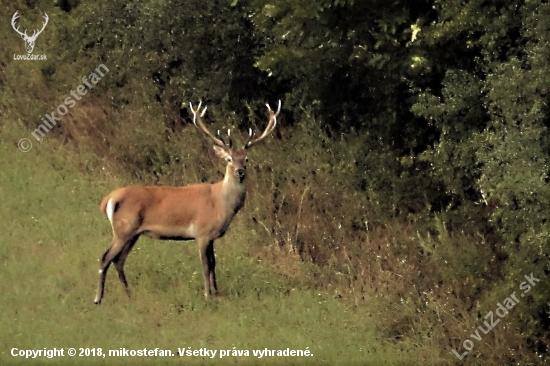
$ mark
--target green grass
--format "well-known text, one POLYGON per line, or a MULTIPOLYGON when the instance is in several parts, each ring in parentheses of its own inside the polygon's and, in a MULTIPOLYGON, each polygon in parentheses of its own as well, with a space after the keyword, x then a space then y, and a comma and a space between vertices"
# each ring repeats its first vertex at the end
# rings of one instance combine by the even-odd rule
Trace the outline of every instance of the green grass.
POLYGON ((111 241, 111 230, 107 221, 99 212, 98 203, 109 190, 121 184, 118 180, 99 174, 95 176, 76 172, 73 163, 80 159, 63 150, 54 150, 55 141, 46 139, 27 153, 20 152, 13 143, 25 131, 8 131, 5 127, 0 149, 0 221, 2 225, 0 232, 0 307, 0 364, 197 364, 337 364, 386 365, 406 364, 417 356, 380 339, 369 317, 339 299, 280 273, 273 266, 246 256, 248 243, 239 242, 236 231, 247 229, 238 219, 226 237, 216 242, 219 285, 222 296, 209 301, 204 300, 196 242, 168 242, 140 239, 127 261, 126 270, 133 297, 127 298, 114 270, 109 272, 103 305, 93 305, 97 279, 98 260, 111 241), (250 357, 203 358, 117 357, 75 357, 26 359, 9 355, 13 347, 20 349, 75 348, 127 349, 159 348, 171 350, 176 355, 178 348, 221 350, 249 350, 250 357), (309 349, 312 357, 272 357, 259 359, 251 354, 253 349, 309 349))

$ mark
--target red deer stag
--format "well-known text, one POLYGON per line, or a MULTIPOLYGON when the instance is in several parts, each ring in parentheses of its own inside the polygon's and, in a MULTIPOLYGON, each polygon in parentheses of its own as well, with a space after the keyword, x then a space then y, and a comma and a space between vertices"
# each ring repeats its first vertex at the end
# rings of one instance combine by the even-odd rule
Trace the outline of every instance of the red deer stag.
POLYGON ((94 302, 100 305, 104 292, 104 287, 107 271, 111 263, 114 263, 119 278, 129 295, 128 285, 123 268, 126 258, 141 234, 159 240, 197 240, 204 276, 205 297, 209 297, 213 291, 217 292, 215 269, 214 240, 223 236, 235 215, 244 204, 246 192, 244 183, 247 161, 247 151, 255 144, 263 140, 274 130, 281 107, 281 101, 275 113, 267 104, 269 119, 267 126, 262 134, 254 139, 255 135, 249 130, 249 138, 242 149, 234 149, 220 138, 216 138, 205 126, 203 120, 206 110, 200 111, 201 102, 195 111, 190 103, 195 126, 213 140, 215 155, 227 161, 226 171, 223 180, 213 184, 197 184, 180 187, 154 186, 128 186, 113 191, 104 198, 100 206, 101 212, 107 215, 113 230, 112 244, 100 259, 99 284, 94 302))

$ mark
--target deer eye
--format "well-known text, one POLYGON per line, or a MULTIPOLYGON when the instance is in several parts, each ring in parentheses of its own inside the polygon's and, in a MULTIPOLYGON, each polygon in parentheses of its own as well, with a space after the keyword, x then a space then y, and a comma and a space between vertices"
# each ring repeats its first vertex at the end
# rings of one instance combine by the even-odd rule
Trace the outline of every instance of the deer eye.
POLYGON ((232 160, 233 160, 231 156, 228 156, 227 159, 228 162, 232 162, 232 160))
POLYGON ((245 162, 248 162, 248 158, 246 156, 245 158, 245 162))

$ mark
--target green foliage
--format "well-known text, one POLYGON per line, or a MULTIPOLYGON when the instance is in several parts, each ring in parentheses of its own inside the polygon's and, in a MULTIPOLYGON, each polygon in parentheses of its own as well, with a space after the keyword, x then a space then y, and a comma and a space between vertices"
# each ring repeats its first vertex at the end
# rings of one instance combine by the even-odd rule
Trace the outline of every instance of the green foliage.
POLYGON ((212 106, 219 106, 226 110, 243 110, 242 100, 262 100, 262 96, 270 97, 272 92, 265 85, 266 77, 253 67, 254 59, 259 51, 252 27, 241 4, 237 3, 232 7, 226 0, 206 1, 195 0, 159 2, 135 1, 130 4, 125 1, 114 1, 104 4, 89 2, 83 3, 74 9, 73 15, 82 24, 87 24, 72 35, 68 42, 73 46, 66 58, 75 58, 80 54, 87 55, 86 59, 102 59, 117 70, 106 89, 111 91, 114 105, 129 103, 135 98, 140 101, 143 95, 149 104, 159 103, 170 118, 177 118, 177 106, 200 100, 215 101, 212 106), (114 92, 120 87, 129 87, 134 91, 130 94, 114 92))
POLYGON ((256 63, 257 67, 273 75, 275 79, 290 86, 291 90, 287 99, 295 114, 302 116, 301 109, 311 107, 315 113, 334 128, 346 130, 352 126, 361 126, 374 131, 386 124, 392 124, 391 115, 407 112, 399 107, 404 93, 400 89, 404 71, 408 68, 412 50, 409 46, 411 20, 408 15, 412 7, 422 10, 426 3, 391 3, 383 1, 271 1, 257 0, 252 3, 255 9, 253 19, 255 26, 263 33, 267 48, 256 63))
MULTIPOLYGON (((508 278, 516 278, 523 273, 547 272, 550 253, 547 213, 549 208, 548 170, 548 79, 542 76, 550 71, 546 63, 550 50, 547 39, 550 10, 549 5, 535 2, 505 4, 497 2, 472 3, 447 2, 440 4, 441 23, 432 27, 431 40, 435 44, 455 45, 457 40, 464 42, 453 49, 470 49, 473 56, 470 63, 449 62, 462 68, 458 70, 448 70, 443 80, 443 88, 440 94, 429 90, 419 96, 412 111, 433 122, 441 135, 434 147, 423 154, 423 159, 433 165, 434 179, 440 180, 449 194, 458 195, 459 211, 466 218, 468 207, 485 210, 487 219, 483 221, 489 230, 498 235, 498 245, 508 260, 503 274, 508 278), (479 207, 464 205, 466 201, 475 201, 479 207), (490 8, 496 15, 487 18, 490 8)), ((535 320, 541 313, 548 317, 546 299, 539 294, 535 296, 534 312, 523 316, 532 327, 539 328, 535 320)))

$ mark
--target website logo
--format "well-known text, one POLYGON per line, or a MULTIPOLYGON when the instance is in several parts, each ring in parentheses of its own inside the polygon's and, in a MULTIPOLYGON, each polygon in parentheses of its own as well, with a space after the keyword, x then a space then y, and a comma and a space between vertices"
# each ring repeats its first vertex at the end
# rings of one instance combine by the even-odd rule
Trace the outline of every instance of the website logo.
POLYGON ((26 55, 14 55, 14 60, 47 60, 46 55, 36 55, 32 54, 34 49, 37 38, 43 31, 48 23, 49 18, 47 14, 43 14, 44 21, 40 30, 36 29, 30 37, 25 29, 24 33, 19 30, 19 26, 16 26, 16 22, 19 17, 18 11, 16 11, 12 18, 11 24, 13 28, 24 40, 27 53, 26 55))

